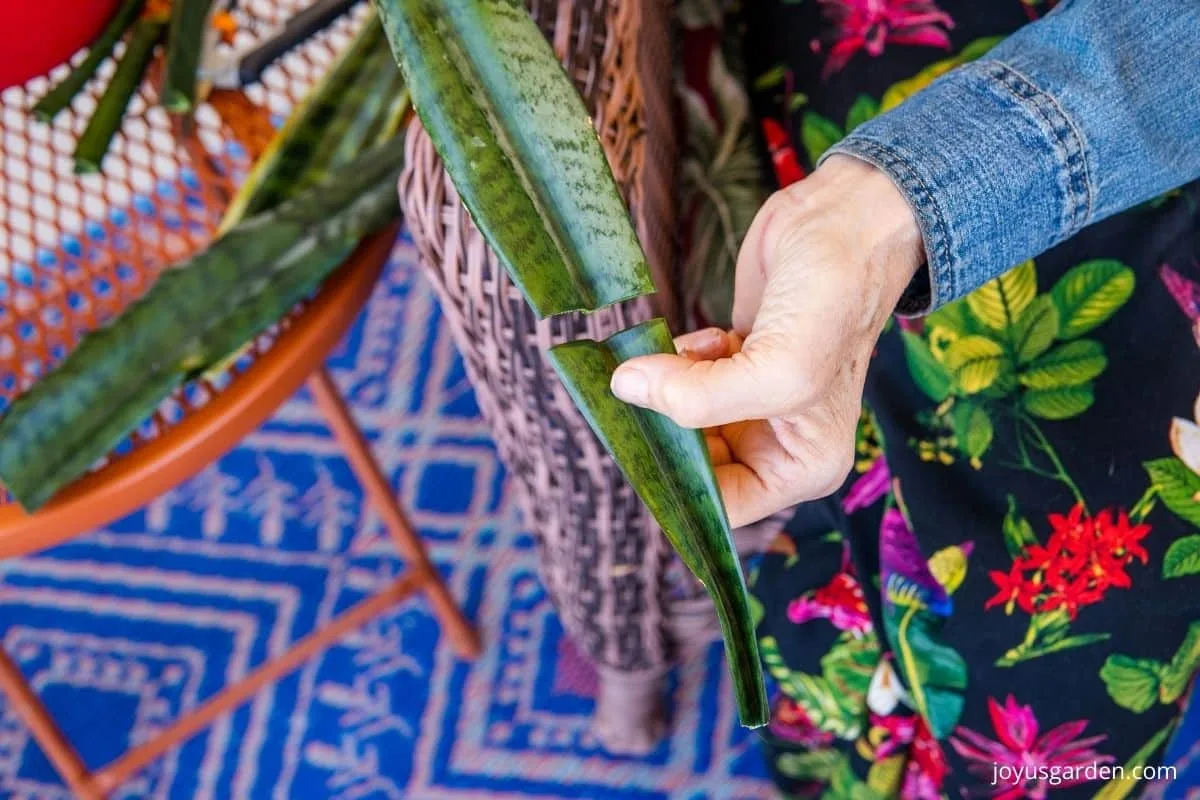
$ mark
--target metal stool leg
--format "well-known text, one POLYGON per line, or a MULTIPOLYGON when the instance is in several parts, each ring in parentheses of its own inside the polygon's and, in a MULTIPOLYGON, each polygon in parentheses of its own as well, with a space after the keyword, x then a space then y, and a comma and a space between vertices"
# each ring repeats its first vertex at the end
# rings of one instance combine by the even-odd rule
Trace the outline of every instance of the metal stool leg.
POLYGON ((66 783, 80 800, 103 800, 103 795, 93 786, 91 774, 80 758, 77 752, 61 731, 42 702, 35 694, 18 668, 0 647, 0 690, 9 698, 18 714, 28 726, 34 738, 66 783))
POLYGON ((465 617, 429 558, 423 544, 402 510, 386 478, 327 370, 322 365, 306 381, 309 388, 373 506, 381 515, 398 549, 418 579, 439 621, 459 655, 464 658, 474 659, 481 653, 481 643, 476 629, 465 617))

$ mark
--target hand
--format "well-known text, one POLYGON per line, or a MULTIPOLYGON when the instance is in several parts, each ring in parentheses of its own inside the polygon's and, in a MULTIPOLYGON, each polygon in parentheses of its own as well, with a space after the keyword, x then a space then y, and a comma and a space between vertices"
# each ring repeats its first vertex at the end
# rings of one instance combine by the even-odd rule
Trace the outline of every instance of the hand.
POLYGON ((806 179, 774 194, 756 215, 738 256, 732 333, 710 328, 677 338, 681 355, 651 355, 627 361, 614 372, 611 389, 621 400, 662 412, 684 427, 705 428, 725 502, 733 527, 745 525, 800 502, 828 495, 840 486, 853 465, 854 441, 868 362, 886 320, 924 259, 919 227, 905 200, 886 175, 856 158, 834 155, 806 179))

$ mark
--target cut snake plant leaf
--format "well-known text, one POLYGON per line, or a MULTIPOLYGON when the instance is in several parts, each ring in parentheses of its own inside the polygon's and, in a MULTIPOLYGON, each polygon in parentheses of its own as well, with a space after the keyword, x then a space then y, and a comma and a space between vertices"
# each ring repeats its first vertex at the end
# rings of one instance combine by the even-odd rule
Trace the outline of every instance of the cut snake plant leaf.
POLYGON ((123 0, 122 4, 100 34, 89 46, 87 55, 61 82, 57 84, 31 108, 36 118, 43 122, 48 122, 70 104, 112 52, 116 44, 128 29, 133 26, 146 0, 123 0))
POLYGON ((208 17, 213 0, 171 0, 171 13, 167 44, 166 63, 162 92, 162 104, 170 111, 179 113, 190 111, 196 103, 197 74, 205 37, 209 32, 208 17))
POLYGON ((104 157, 117 131, 121 126, 126 109, 140 85, 166 24, 166 19, 148 16, 141 19, 134 25, 126 48, 119 60, 111 79, 78 141, 74 152, 75 172, 82 174, 99 172, 104 157))
POLYGON ((285 315, 351 253, 363 237, 385 226, 399 214, 399 204, 395 187, 403 161, 403 141, 397 138, 369 151, 322 182, 269 211, 245 220, 188 260, 164 272, 146 294, 112 322, 88 335, 60 365, 17 399, 0 421, 0 479, 23 507, 34 511, 66 484, 81 476, 144 420, 172 390, 285 315))
POLYGON ((317 86, 306 95, 254 165, 227 208, 220 226, 221 233, 242 219, 273 207, 293 193, 306 189, 356 157, 360 152, 393 136, 399 128, 409 104, 401 73, 393 60, 377 15, 371 12, 358 34, 317 86))
POLYGON ((746 585, 704 438, 700 431, 681 428, 662 414, 626 404, 611 394, 609 384, 613 370, 624 360, 643 355, 674 352, 671 334, 663 319, 654 319, 601 341, 581 340, 552 347, 547 354, 573 399, 660 525, 685 564, 705 586, 713 600, 721 624, 742 724, 751 728, 767 724, 769 715, 754 626, 746 585))
POLYGON ((535 311, 542 316, 577 310, 590 310, 655 291, 645 258, 586 109, 549 45, 523 5, 512 0, 375 0, 388 38, 410 88, 415 107, 469 213, 535 311))

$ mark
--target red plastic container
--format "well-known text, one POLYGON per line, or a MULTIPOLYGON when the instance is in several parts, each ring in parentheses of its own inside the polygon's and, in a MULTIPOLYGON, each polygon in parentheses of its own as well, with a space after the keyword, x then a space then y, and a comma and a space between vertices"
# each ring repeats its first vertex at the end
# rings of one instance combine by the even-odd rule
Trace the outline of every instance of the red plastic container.
POLYGON ((115 11, 119 0, 0 0, 0 90, 45 73, 66 60, 95 37, 115 11))

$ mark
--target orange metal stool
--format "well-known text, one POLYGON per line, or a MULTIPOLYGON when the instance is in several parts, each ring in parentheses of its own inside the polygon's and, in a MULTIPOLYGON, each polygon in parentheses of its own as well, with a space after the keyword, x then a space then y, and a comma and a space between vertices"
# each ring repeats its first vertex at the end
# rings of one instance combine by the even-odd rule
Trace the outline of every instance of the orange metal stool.
MULTIPOLYGON (((0 93, 0 404, 6 404, 70 349, 84 332, 98 326, 140 295, 163 269, 209 240, 238 176, 271 133, 270 114, 283 114, 330 63, 357 23, 348 17, 286 57, 245 93, 215 93, 184 132, 155 103, 154 80, 141 90, 100 176, 74 177, 70 154, 95 97, 81 97, 49 127, 35 123, 25 110, 48 86, 45 77, 0 93)), ((366 240, 313 298, 254 343, 248 355, 227 371, 174 396, 132 438, 132 444, 34 514, 25 513, 0 490, 0 559, 48 548, 131 512, 192 475, 235 446, 304 383, 308 387, 372 505, 381 516, 408 567, 396 581, 178 719, 173 725, 96 771, 89 770, 10 658, 0 648, 0 687, 76 797, 101 800, 142 767, 201 730, 344 635, 414 593, 424 593, 458 655, 471 659, 479 653, 480 640, 430 561, 323 362, 363 307, 388 257, 396 227, 366 240)), ((240 5, 239 45, 291 15, 305 0, 240 5)))

